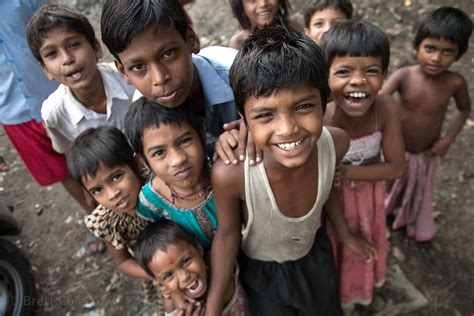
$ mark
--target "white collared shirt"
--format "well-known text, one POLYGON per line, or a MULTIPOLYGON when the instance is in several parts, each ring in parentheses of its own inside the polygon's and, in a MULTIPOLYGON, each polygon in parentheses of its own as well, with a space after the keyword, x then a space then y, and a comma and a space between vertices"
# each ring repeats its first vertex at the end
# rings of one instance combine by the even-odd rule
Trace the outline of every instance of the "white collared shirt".
POLYGON ((106 107, 106 114, 98 113, 86 107, 76 99, 69 87, 61 84, 56 91, 51 94, 43 103, 41 114, 48 133, 52 141, 53 147, 57 152, 66 153, 74 140, 79 134, 89 128, 106 125, 111 126, 115 126, 124 132, 124 119, 132 100, 133 95, 135 88, 125 82, 113 64, 100 63, 96 65, 101 75, 107 100, 106 107))

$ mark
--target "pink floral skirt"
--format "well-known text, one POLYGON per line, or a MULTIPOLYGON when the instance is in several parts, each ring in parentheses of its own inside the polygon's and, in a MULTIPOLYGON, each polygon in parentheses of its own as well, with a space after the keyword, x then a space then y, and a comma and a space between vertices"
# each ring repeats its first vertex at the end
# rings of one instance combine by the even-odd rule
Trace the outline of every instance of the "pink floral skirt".
POLYGON ((343 307, 357 303, 365 305, 371 304, 374 288, 382 286, 385 280, 386 262, 388 247, 386 236, 386 221, 384 205, 384 197, 385 187, 383 182, 353 181, 345 181, 341 190, 344 212, 350 231, 355 235, 363 238, 373 245, 378 252, 378 259, 369 263, 350 249, 339 242, 333 227, 329 221, 327 226, 328 234, 332 243, 336 264, 339 274, 341 303, 343 307))

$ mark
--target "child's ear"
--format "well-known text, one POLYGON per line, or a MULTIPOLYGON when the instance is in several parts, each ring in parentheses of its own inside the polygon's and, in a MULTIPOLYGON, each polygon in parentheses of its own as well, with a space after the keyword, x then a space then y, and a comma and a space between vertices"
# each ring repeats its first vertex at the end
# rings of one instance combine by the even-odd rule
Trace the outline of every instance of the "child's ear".
POLYGON ((304 33, 307 35, 309 35, 309 28, 305 27, 304 29, 304 33))
POLYGON ((132 83, 129 78, 125 71, 125 66, 119 60, 115 59, 114 58, 114 63, 117 69, 122 76, 126 82, 127 84, 132 85, 132 83))
POLYGON ((94 48, 96 55, 97 62, 100 58, 104 57, 103 56, 103 52, 100 44, 98 40, 96 40, 93 48, 94 48))
POLYGON ((198 54, 200 50, 200 42, 199 38, 192 28, 188 27, 187 28, 185 37, 186 41, 186 42, 191 52, 195 54, 198 54))
POLYGON ((329 94, 327 99, 327 103, 329 103, 333 101, 333 95, 331 91, 329 91, 329 94))

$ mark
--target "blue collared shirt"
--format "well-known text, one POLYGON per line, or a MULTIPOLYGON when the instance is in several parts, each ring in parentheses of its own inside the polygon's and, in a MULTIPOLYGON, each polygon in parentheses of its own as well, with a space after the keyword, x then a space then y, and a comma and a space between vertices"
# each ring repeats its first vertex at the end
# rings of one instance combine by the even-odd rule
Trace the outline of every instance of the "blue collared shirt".
POLYGON ((36 9, 46 2, 46 0, 2 0, 0 3, 0 124, 12 125, 19 124, 32 120, 41 121, 41 106, 43 101, 57 88, 58 84, 54 81, 50 81, 43 72, 38 62, 33 56, 26 42, 26 26, 30 18, 36 9))
POLYGON ((229 71, 238 50, 230 48, 216 46, 213 46, 202 49, 198 55, 192 55, 193 63, 198 72, 202 88, 204 99, 204 104, 206 111, 206 116, 204 121, 207 137, 207 143, 214 143, 219 135, 223 132, 223 124, 228 123, 238 118, 233 92, 230 86, 229 77, 229 71))

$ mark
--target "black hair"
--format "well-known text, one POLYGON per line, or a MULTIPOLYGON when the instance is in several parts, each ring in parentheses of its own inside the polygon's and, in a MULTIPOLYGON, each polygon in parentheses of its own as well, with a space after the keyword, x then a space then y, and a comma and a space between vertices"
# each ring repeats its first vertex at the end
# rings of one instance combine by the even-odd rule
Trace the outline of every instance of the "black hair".
POLYGON ((369 22, 358 20, 346 20, 336 24, 327 32, 323 36, 320 45, 325 54, 329 67, 335 57, 342 57, 346 56, 359 57, 367 56, 374 57, 380 57, 382 64, 382 71, 386 72, 389 66, 390 54, 390 44, 388 38, 380 28, 369 22))
POLYGON ((229 76, 235 99, 236 107, 245 119, 244 105, 248 97, 268 96, 278 90, 285 89, 295 89, 302 85, 316 88, 320 91, 322 105, 324 113, 329 93, 328 80, 328 68, 321 50, 310 38, 302 33, 292 31, 281 25, 276 25, 261 30, 257 30, 244 42, 231 67, 229 76))
POLYGON ((99 44, 96 38, 94 30, 86 16, 72 9, 62 5, 46 4, 37 9, 31 18, 27 26, 27 40, 31 51, 35 58, 43 65, 43 62, 39 51, 41 47, 43 39, 50 30, 60 27, 66 27, 71 30, 84 35, 93 48, 94 48, 99 44))
POLYGON ((195 236, 177 223, 169 220, 160 220, 148 225, 137 237, 135 251, 136 260, 149 276, 156 278, 148 266, 157 250, 166 251, 167 247, 171 245, 176 244, 181 241, 186 243, 196 248, 201 247, 195 236))
POLYGON ((311 20, 315 12, 323 10, 330 7, 334 7, 341 11, 345 15, 347 19, 352 19, 353 13, 353 6, 351 2, 347 0, 317 0, 312 2, 305 8, 304 13, 304 23, 306 28, 309 28, 311 20))
POLYGON ((94 177, 101 166, 113 167, 120 166, 127 166, 141 179, 137 164, 134 157, 134 153, 125 136, 118 128, 111 126, 102 126, 95 128, 90 128, 82 132, 73 142, 71 148, 67 154, 67 163, 69 171, 72 177, 80 183, 83 177, 87 176, 94 177))
POLYGON ((184 10, 177 0, 107 0, 103 6, 101 20, 101 29, 102 39, 112 55, 120 62, 118 54, 125 50, 136 36, 142 33, 147 27, 153 23, 157 24, 162 22, 166 23, 177 30, 181 36, 185 39, 188 23, 188 19, 184 10))
POLYGON ((457 60, 467 51, 469 43, 469 39, 472 33, 472 21, 466 13, 459 9, 450 7, 440 7, 427 16, 418 27, 413 44, 416 50, 418 50, 421 43, 424 39, 430 37, 440 39, 446 39, 458 45, 459 53, 458 51, 457 60))
MULTIPOLYGON (((238 21, 242 29, 246 30, 250 30, 252 27, 251 23, 245 12, 242 1, 245 0, 229 0, 230 5, 234 16, 238 21)), ((291 7, 288 0, 278 0, 278 10, 276 18, 281 19, 281 22, 289 26, 288 15, 289 17, 289 11, 291 7)))
POLYGON ((141 97, 130 105, 129 109, 125 117, 125 133, 135 153, 144 158, 143 143, 142 137, 145 129, 152 128, 159 128, 161 124, 170 125, 179 125, 182 123, 188 123, 198 134, 204 151, 206 147, 205 135, 201 117, 195 113, 195 106, 187 99, 185 103, 175 108, 169 108, 148 99, 141 97))

